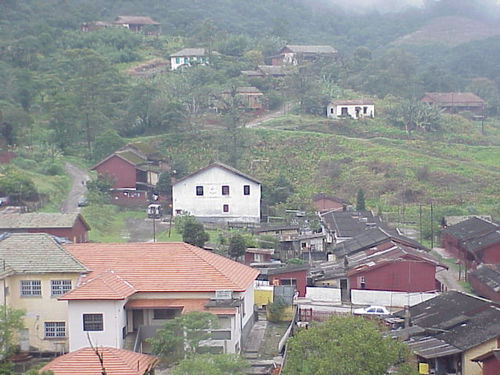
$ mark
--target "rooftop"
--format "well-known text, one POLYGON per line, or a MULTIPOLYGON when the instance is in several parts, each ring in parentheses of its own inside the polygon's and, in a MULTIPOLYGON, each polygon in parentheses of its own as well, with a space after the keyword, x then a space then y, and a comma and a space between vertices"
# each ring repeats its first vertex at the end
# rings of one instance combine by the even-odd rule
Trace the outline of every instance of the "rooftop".
POLYGON ((0 241, 0 261, 2 261, 4 272, 10 272, 26 274, 57 273, 61 272, 82 273, 87 272, 87 268, 71 255, 55 240, 53 236, 43 233, 14 233, 5 235, 0 241))
POLYGON ((443 230, 443 233, 446 233, 454 237, 460 241, 465 241, 470 240, 491 232, 498 230, 498 225, 479 217, 473 217, 466 220, 462 221, 443 230))
POLYGON ((481 98, 474 94, 469 92, 429 92, 425 94, 424 98, 427 97, 431 99, 435 103, 443 105, 470 105, 468 104, 482 105, 485 103, 481 98))
POLYGON ((138 353, 122 349, 118 349, 109 347, 99 347, 95 349, 101 354, 103 361, 102 366, 93 348, 86 347, 56 358, 41 368, 41 371, 51 371, 56 375, 71 375, 75 374, 84 375, 92 375, 101 374, 104 366, 106 370, 106 374, 111 375, 142 375, 157 366, 158 359, 152 356, 138 353))
POLYGON ((114 23, 121 24, 130 24, 149 25, 159 25, 159 23, 153 20, 151 17, 147 16, 119 16, 115 19, 114 23))
POLYGON ((500 292, 500 264, 492 265, 481 264, 478 268, 470 273, 469 276, 475 277, 477 279, 483 284, 488 286, 492 290, 496 292, 500 292))
POLYGON ((239 176, 259 184, 261 182, 252 177, 236 169, 225 164, 219 162, 215 162, 203 168, 184 177, 178 180, 174 183, 174 185, 179 183, 205 171, 214 168, 219 168, 235 174, 239 176))
POLYGON ((250 286, 258 275, 258 271, 229 259, 188 244, 179 243, 114 243, 110 244, 94 243, 70 244, 65 246, 66 250, 88 268, 91 272, 85 279, 80 286, 65 295, 63 299, 98 299, 105 295, 110 299, 124 299, 136 292, 212 292, 220 290, 244 291, 250 286))
POLYGON ((181 57, 200 56, 205 56, 205 48, 185 48, 169 56, 174 57, 181 57))
POLYGON ((0 230, 17 229, 32 229, 55 228, 72 228, 77 220, 80 219, 89 230, 90 228, 83 218, 79 213, 22 213, 2 213, 0 216, 0 230))
POLYGON ((330 103, 333 105, 374 105, 374 103, 372 100, 366 99, 355 99, 351 100, 347 99, 343 100, 337 99, 339 100, 332 100, 330 103))
POLYGON ((333 54, 338 53, 336 49, 328 45, 287 45, 282 49, 286 48, 295 53, 303 53, 324 54, 333 54))

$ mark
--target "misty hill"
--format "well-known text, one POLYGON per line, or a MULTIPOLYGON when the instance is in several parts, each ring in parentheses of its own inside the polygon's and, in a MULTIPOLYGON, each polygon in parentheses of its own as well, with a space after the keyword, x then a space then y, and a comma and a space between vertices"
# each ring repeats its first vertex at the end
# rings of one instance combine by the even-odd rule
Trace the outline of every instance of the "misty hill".
POLYGON ((436 43, 443 44, 450 46, 454 46, 476 40, 486 39, 493 36, 500 35, 500 25, 492 25, 480 20, 455 16, 446 16, 433 19, 418 30, 398 38, 393 44, 398 46, 405 45, 412 45, 436 43))

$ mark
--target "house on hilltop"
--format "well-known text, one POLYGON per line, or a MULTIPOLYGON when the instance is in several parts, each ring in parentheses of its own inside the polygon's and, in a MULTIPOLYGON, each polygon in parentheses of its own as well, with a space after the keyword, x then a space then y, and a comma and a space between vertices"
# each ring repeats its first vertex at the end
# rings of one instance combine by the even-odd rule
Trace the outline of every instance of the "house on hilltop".
POLYGON ((260 272, 249 267, 213 253, 185 243, 117 243, 107 244, 66 244, 65 249, 91 272, 70 292, 61 297, 60 301, 68 301, 70 349, 72 351, 88 346, 88 334, 95 346, 108 346, 116 348, 127 348, 128 343, 140 343, 141 351, 148 353, 150 349, 145 339, 153 336, 166 320, 191 311, 208 311, 218 316, 220 328, 214 331, 214 338, 208 344, 218 350, 229 353, 240 353, 242 343, 254 323, 253 303, 254 281, 260 272))
POLYGON ((287 45, 281 49, 277 56, 272 57, 272 65, 298 65, 307 62, 315 61, 320 58, 336 58, 339 52, 333 47, 326 45, 287 45))
POLYGON ((157 31, 153 32, 156 34, 160 32, 160 23, 154 21, 151 17, 147 16, 118 16, 113 22, 114 25, 118 25, 126 28, 132 31, 136 32, 140 32, 144 30, 148 26, 152 27, 157 31))
POLYGON ((374 102, 370 100, 362 99, 358 99, 354 100, 332 100, 327 106, 327 117, 334 119, 345 117, 349 117, 355 119, 359 119, 369 117, 374 117, 375 113, 374 106, 374 102))
POLYGON ((129 144, 111 154, 91 168, 101 175, 112 181, 111 193, 112 199, 112 203, 126 206, 143 205, 151 199, 153 191, 158 181, 160 172, 169 169, 168 165, 160 154, 150 146, 140 142, 129 144))
POLYGON ((67 303, 56 299, 77 286, 81 276, 88 272, 86 267, 66 251, 56 238, 45 233, 11 233, 0 236, 0 261, 2 265, 0 276, 2 283, 0 290, 0 301, 8 307, 25 310, 23 321, 24 328, 19 332, 18 343, 21 350, 26 352, 61 353, 68 351, 68 316, 67 303))
POLYGON ((201 221, 210 222, 232 222, 255 223, 260 222, 261 183, 252 177, 222 163, 214 163, 176 181, 172 186, 173 212, 174 216, 187 212, 201 221))
POLYGON ((90 227, 81 214, 75 213, 0 213, 0 232, 21 233, 44 233, 63 238, 76 243, 87 242, 87 234, 90 229, 90 227))
POLYGON ((466 111, 470 111, 476 115, 483 115, 485 103, 483 99, 472 93, 468 92, 463 93, 461 92, 448 92, 444 93, 434 92, 428 92, 421 99, 422 102, 434 105, 441 109, 446 113, 454 113, 466 111))
MULTIPOLYGON (((184 48, 170 56, 171 70, 175 70, 183 66, 189 66, 197 64, 200 65, 205 65, 209 63, 209 58, 208 51, 204 48, 184 48)), ((217 52, 212 52, 215 54, 217 52)))

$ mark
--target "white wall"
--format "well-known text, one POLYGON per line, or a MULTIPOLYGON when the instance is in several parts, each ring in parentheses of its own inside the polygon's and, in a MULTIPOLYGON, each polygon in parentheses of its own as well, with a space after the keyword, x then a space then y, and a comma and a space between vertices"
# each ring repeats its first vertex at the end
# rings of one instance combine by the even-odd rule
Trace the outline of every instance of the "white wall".
POLYGON ((124 307, 125 300, 112 301, 106 300, 84 301, 77 301, 69 300, 68 305, 69 345, 70 351, 74 351, 84 347, 88 347, 89 345, 86 331, 83 331, 83 314, 103 314, 103 331, 89 331, 90 337, 94 346, 108 346, 116 348, 123 348, 122 328, 126 326, 126 319, 124 307))
MULTIPOLYGON (((177 57, 171 57, 171 70, 175 70, 179 67, 183 65, 191 65, 190 62, 186 63, 185 62, 185 57, 179 57, 179 63, 177 63, 177 57)), ((203 56, 190 56, 189 59, 189 61, 198 61, 203 56)), ((204 65, 206 64, 205 61, 206 61, 204 57, 203 59, 203 62, 200 62, 204 65)))
POLYGON ((336 302, 341 303, 341 292, 339 288, 333 288, 311 287, 306 287, 306 298, 312 301, 336 302))
POLYGON ((222 168, 215 166, 178 183, 173 185, 173 214, 177 215, 179 211, 186 211, 199 219, 207 221, 218 221, 225 222, 229 221, 250 222, 260 222, 260 214, 261 185, 222 168), (222 195, 222 185, 228 185, 230 190, 228 195, 222 195), (196 196, 196 186, 203 186, 203 196, 196 196), (250 195, 244 195, 243 190, 244 185, 250 185, 250 195), (223 212, 223 204, 229 205, 229 212, 223 212))
POLYGON ((338 105, 329 104, 327 107, 327 118, 337 118, 342 116, 342 109, 343 107, 347 108, 348 115, 357 120, 356 111, 356 107, 360 107, 362 109, 359 113, 359 118, 368 117, 372 117, 375 115, 374 106, 375 105, 338 105), (363 113, 363 108, 367 107, 366 108, 366 114, 363 113))
POLYGON ((411 293, 399 292, 381 291, 365 290, 351 289, 351 300, 353 304, 360 305, 381 305, 391 307, 403 307, 406 305, 412 306, 425 301, 434 297, 438 294, 434 293, 411 293))

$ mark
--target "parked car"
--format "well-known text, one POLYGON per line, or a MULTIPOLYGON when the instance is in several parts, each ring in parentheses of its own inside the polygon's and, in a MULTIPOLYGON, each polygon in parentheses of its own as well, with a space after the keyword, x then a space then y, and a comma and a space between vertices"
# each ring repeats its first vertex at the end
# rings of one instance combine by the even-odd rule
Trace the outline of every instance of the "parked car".
POLYGON ((85 197, 81 197, 78 201, 78 207, 84 207, 88 205, 88 202, 86 198, 85 197))
POLYGON ((370 315, 383 316, 392 314, 390 312, 386 307, 382 306, 377 306, 373 305, 368 307, 358 308, 356 309, 352 312, 356 315, 370 315))

